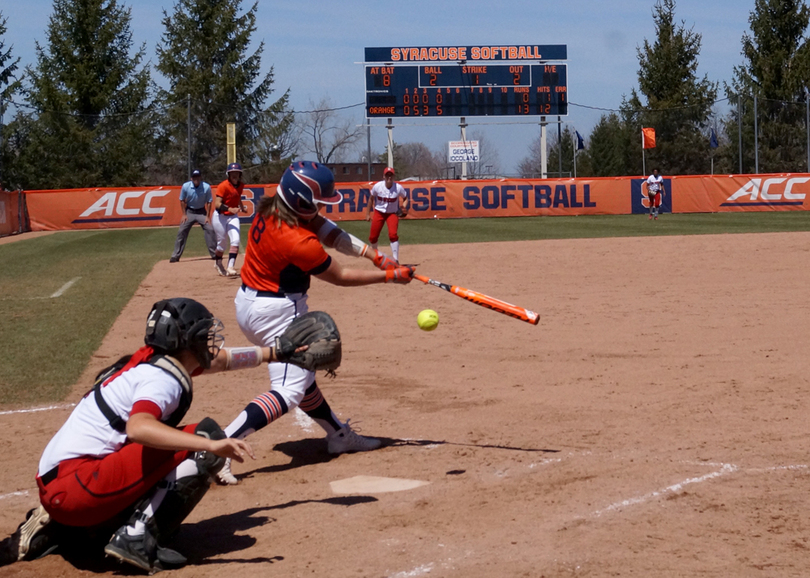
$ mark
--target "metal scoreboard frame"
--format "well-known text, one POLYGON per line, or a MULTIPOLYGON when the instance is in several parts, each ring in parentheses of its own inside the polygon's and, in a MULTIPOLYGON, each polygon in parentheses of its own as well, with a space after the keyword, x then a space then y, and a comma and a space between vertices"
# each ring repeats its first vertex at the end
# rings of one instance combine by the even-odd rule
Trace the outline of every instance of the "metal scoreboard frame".
POLYGON ((568 47, 562 45, 545 46, 494 46, 397 48, 366 48, 365 78, 366 86, 365 118, 389 118, 511 116, 563 116, 568 115, 567 64, 549 63, 545 59, 566 60, 568 47))

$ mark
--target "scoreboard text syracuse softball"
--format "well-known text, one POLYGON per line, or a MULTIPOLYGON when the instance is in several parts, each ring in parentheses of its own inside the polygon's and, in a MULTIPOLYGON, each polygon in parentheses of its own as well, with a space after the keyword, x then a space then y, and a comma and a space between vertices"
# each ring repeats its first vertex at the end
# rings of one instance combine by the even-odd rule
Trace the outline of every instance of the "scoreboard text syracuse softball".
POLYGON ((547 51, 565 60, 565 46, 528 47, 475 47, 366 49, 366 61, 389 60, 378 64, 368 64, 365 68, 366 92, 366 117, 382 117, 543 116, 568 115, 567 65, 536 61, 547 51), (472 59, 449 62, 452 50, 454 56, 465 56, 472 59), (498 64, 492 60, 513 60, 517 62, 498 64))

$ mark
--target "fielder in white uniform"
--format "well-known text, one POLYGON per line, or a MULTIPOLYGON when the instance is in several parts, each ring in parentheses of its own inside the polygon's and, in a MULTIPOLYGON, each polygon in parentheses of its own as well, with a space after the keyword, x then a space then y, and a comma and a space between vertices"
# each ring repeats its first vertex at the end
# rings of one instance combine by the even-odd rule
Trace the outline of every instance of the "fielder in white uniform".
POLYGON ((649 204, 649 219, 657 219, 659 214, 659 208, 662 202, 663 190, 663 177, 659 175, 658 169, 656 168, 646 181, 647 193, 649 204))
POLYGON ((383 225, 387 225, 393 260, 399 263, 399 250, 398 223, 400 216, 406 216, 409 206, 408 194, 402 186, 394 181, 395 174, 394 169, 389 167, 384 170, 384 180, 376 183, 371 190, 366 220, 371 222, 369 241, 370 246, 376 250, 378 241, 383 225))

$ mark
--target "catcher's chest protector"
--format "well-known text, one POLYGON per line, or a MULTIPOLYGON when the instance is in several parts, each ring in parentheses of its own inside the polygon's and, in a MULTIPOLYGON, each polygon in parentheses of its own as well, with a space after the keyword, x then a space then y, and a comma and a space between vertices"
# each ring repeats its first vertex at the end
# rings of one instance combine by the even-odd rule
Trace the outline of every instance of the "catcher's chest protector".
MULTIPOLYGON (((182 393, 177 409, 165 420, 161 420, 164 424, 174 427, 178 425, 187 412, 192 402, 193 394, 191 378, 183 366, 173 357, 161 355, 154 355, 147 361, 141 362, 157 367, 173 376, 182 387, 182 393)), ((115 363, 99 373, 93 387, 94 398, 103 415, 107 418, 112 428, 121 433, 126 431, 126 422, 111 409, 102 396, 102 388, 104 384, 120 374, 128 364, 132 356, 124 356, 115 363)))

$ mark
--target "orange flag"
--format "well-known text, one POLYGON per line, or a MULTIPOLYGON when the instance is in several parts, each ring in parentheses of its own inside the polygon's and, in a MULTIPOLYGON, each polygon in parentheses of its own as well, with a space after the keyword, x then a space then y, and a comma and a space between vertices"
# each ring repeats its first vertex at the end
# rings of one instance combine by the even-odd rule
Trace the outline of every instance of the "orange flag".
POLYGON ((642 128, 642 141, 644 149, 655 148, 656 144, 656 137, 654 128, 642 128))

